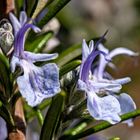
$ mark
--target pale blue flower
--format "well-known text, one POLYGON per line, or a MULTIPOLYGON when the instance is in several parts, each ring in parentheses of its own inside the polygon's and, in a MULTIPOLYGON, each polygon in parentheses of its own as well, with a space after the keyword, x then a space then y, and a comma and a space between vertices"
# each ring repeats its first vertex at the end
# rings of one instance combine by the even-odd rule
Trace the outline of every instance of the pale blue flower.
MULTIPOLYGON (((121 111, 119 114, 121 115, 135 110, 136 108, 136 106, 133 100, 128 94, 124 93, 120 94, 119 96, 115 96, 119 102, 120 103, 121 111)), ((115 56, 124 54, 130 56, 138 56, 138 53, 136 53, 126 48, 117 48, 109 52, 110 51, 101 44, 98 47, 98 49, 103 51, 107 53, 106 57, 108 57, 108 59, 113 59, 114 56, 115 58, 115 56)), ((98 70, 96 72, 96 76, 99 78, 96 78, 100 81, 106 81, 105 77, 104 79, 105 71, 105 67, 108 65, 114 68, 115 68, 115 65, 114 64, 107 61, 106 61, 104 57, 100 55, 98 70)), ((112 81, 112 80, 116 82, 121 84, 122 85, 127 83, 132 80, 128 77, 120 79, 115 80, 110 76, 111 77, 106 80, 112 81)), ((129 126, 133 126, 133 124, 132 119, 128 119, 130 120, 125 121, 129 126)), ((111 92, 112 94, 114 93, 112 92, 111 92)))
POLYGON ((119 54, 126 54, 131 56, 135 56, 137 54, 125 48, 118 48, 113 51, 109 52, 101 43, 103 37, 95 44, 95 46, 93 41, 90 42, 88 47, 85 41, 86 40, 83 40, 82 49, 82 64, 81 64, 79 77, 78 84, 79 89, 84 90, 87 94, 87 107, 89 112, 95 119, 100 120, 105 120, 113 124, 117 123, 121 120, 119 116, 120 115, 129 112, 129 110, 133 111, 136 107, 135 104, 130 96, 126 94, 122 94, 119 96, 115 94, 119 92, 122 87, 122 84, 128 83, 131 79, 128 77, 115 80, 110 76, 105 76, 107 75, 105 69, 106 65, 109 64, 110 60, 115 56, 119 54), (93 63, 95 63, 95 59, 98 55, 100 59, 96 62, 97 66, 92 67, 93 63))
MULTIPOLYGON (((17 82, 19 89, 20 92, 30 106, 35 106, 39 104, 43 101, 43 99, 51 97, 55 95, 60 92, 59 73, 59 69, 56 64, 52 63, 49 63, 41 67, 36 66, 32 63, 40 61, 46 61, 54 59, 59 55, 57 53, 51 54, 37 54, 30 52, 24 51, 25 35, 28 29, 31 28, 36 32, 39 32, 40 30, 39 28, 31 24, 25 22, 25 19, 21 19, 19 24, 17 20, 16 22, 12 24, 15 24, 14 29, 15 29, 15 33, 14 50, 10 65, 12 70, 10 71, 15 72, 17 66, 20 67, 21 71, 21 75, 17 77, 17 82), (19 25, 16 31, 15 27, 16 29, 16 24, 19 25)), ((26 17, 25 14, 24 12, 23 16, 26 17)))

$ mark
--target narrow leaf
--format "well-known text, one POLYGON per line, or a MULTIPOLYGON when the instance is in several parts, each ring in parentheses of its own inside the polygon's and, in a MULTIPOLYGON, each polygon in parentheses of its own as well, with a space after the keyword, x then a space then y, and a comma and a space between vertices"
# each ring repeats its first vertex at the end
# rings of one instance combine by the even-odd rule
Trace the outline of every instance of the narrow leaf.
POLYGON ((59 66, 62 66, 72 60, 81 55, 82 49, 81 48, 81 44, 77 44, 79 45, 74 45, 63 51, 55 61, 59 66))
POLYGON ((33 14, 35 10, 39 0, 24 0, 25 2, 26 14, 27 12, 28 17, 31 17, 33 14))
POLYGON ((11 78, 10 74, 10 70, 9 66, 10 68, 8 61, 6 57, 0 54, 0 68, 1 66, 0 73, 0 86, 3 87, 3 94, 7 95, 5 96, 8 97, 11 93, 12 89, 11 78))
POLYGON ((40 52, 41 52, 45 46, 48 40, 53 36, 53 32, 49 32, 38 36, 36 36, 33 38, 33 42, 32 40, 28 40, 26 44, 26 48, 28 51, 37 52, 35 53, 40 52))
POLYGON ((21 10, 23 10, 24 0, 14 0, 15 4, 15 8, 17 16, 19 16, 21 10))
MULTIPOLYGON (((59 57, 54 61, 60 66, 62 66, 72 60, 81 55, 82 51, 82 45, 80 42, 79 44, 75 44, 71 46, 67 49, 65 50, 60 54, 59 53, 59 57)), ((100 39, 98 38, 93 38, 95 39, 91 39, 89 40, 94 40, 95 42, 100 39)), ((102 41, 105 42, 105 40, 102 41)), ((88 40, 87 42, 89 42, 88 40)))
POLYGON ((61 77, 65 74, 79 66, 81 63, 81 61, 79 60, 75 60, 63 66, 60 70, 60 77, 61 77))
POLYGON ((59 121, 60 116, 63 109, 64 103, 65 92, 64 94, 63 90, 61 93, 53 98, 52 101, 51 105, 46 115, 43 126, 41 132, 40 140, 46 140, 47 137, 47 140, 52 140, 59 121))
POLYGON ((48 6, 48 12, 46 16, 44 16, 44 17, 38 24, 39 27, 42 27, 44 25, 58 13, 70 0, 57 0, 53 2, 50 6, 49 8, 48 6))
MULTIPOLYGON (((90 135, 103 130, 108 128, 114 125, 112 124, 111 124, 105 121, 101 122, 101 123, 94 126, 86 130, 72 136, 73 135, 67 135, 67 136, 65 135, 60 138, 61 139, 66 140, 70 140, 79 139, 90 135)), ((127 113, 123 115, 121 115, 121 122, 127 120, 131 118, 136 118, 134 117, 140 116, 140 110, 138 110, 140 109, 136 110, 132 112, 127 113)))

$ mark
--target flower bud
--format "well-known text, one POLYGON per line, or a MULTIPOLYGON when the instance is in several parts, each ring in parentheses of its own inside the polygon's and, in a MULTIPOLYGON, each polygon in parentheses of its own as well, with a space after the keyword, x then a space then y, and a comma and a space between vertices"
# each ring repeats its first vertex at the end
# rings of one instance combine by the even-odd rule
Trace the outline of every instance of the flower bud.
POLYGON ((10 23, 9 23, 7 19, 4 19, 0 21, 0 46, 4 54, 7 54, 10 50, 12 47, 14 41, 14 37, 12 31, 12 27, 10 23))

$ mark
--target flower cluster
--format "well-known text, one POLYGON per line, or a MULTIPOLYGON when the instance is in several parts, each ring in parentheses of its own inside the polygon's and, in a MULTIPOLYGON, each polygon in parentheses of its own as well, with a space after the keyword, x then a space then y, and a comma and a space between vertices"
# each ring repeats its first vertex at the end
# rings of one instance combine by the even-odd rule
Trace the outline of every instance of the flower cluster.
MULTIPOLYGON (((128 77, 118 79, 114 79, 110 74, 105 71, 106 65, 113 66, 115 65, 111 61, 113 57, 117 55, 124 54, 131 56, 136 56, 137 54, 130 50, 125 48, 118 48, 113 50, 109 52, 109 50, 103 46, 101 42, 104 36, 100 39, 94 45, 94 41, 90 41, 89 48, 85 40, 83 40, 82 49, 82 63, 80 69, 78 84, 79 89, 85 91, 87 96, 87 107, 90 114, 97 120, 105 120, 113 124, 117 123, 121 120, 120 115, 134 110, 136 109, 136 105, 132 99, 128 94, 124 93, 119 94, 123 84, 126 84, 132 80, 128 77), (95 58, 98 56, 98 59, 95 58)), ((10 19, 13 25, 14 29, 14 38, 15 36, 14 45, 14 51, 12 56, 10 65, 11 67, 11 71, 15 72, 17 65, 21 70, 21 75, 17 77, 17 82, 19 90, 22 95, 31 106, 35 106, 42 102, 43 99, 51 97, 55 95, 60 92, 59 74, 59 70, 56 64, 52 63, 49 63, 41 67, 34 66, 34 63, 40 61, 46 61, 54 59, 58 56, 56 53, 52 54, 37 54, 30 52, 24 51, 25 37, 26 32, 31 28, 36 32, 40 32, 40 29, 27 21, 27 17, 25 12, 21 12, 19 20, 10 12, 10 19)), ((131 121, 128 122, 131 124, 131 121)))
MULTIPOLYGON (((125 48, 118 48, 113 50, 109 52, 109 50, 104 47, 101 42, 104 37, 102 37, 98 42, 94 44, 94 42, 90 40, 89 47, 87 45, 85 40, 83 40, 82 49, 82 63, 80 69, 80 73, 79 77, 78 84, 79 89, 83 90, 86 92, 87 98, 87 108, 91 116, 92 116, 97 120, 105 120, 113 124, 120 122, 121 119, 119 115, 129 112, 130 112, 136 109, 136 105, 132 99, 128 94, 124 93, 121 94, 119 95, 115 93, 119 93, 122 87, 122 85, 127 83, 131 81, 132 80, 128 77, 123 78, 119 79, 113 79, 113 78, 110 74, 105 71, 105 68, 107 65, 114 66, 111 62, 112 58, 116 56, 116 55, 125 54, 131 56, 136 56, 137 54, 130 50, 125 48), (98 59, 94 59, 97 57, 98 55, 98 59), (94 65, 96 62, 96 66, 94 65)), ((131 125, 131 121, 129 121, 129 125, 131 125)))
POLYGON ((22 75, 18 76, 17 78, 17 82, 19 89, 19 90, 22 95, 26 100, 30 106, 35 106, 42 102, 43 99, 51 97, 55 95, 60 92, 59 73, 59 69, 56 64, 52 63, 45 64, 44 66, 40 67, 35 66, 33 63, 41 61, 46 61, 54 59, 59 55, 57 53, 51 54, 37 54, 30 52, 24 51, 25 37, 26 32, 31 28, 36 32, 40 32, 40 29, 34 25, 27 22, 27 17, 25 12, 21 12, 19 22, 18 20, 11 12, 10 15, 10 19, 14 28, 14 33, 15 37, 14 44, 14 50, 10 65, 12 70, 10 71, 15 72, 17 66, 20 67, 22 75))

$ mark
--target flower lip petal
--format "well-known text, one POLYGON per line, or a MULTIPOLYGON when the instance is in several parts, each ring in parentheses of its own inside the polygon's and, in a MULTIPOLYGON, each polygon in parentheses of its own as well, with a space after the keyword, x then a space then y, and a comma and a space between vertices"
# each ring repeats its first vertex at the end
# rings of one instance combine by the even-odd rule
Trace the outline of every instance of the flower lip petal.
POLYGON ((17 80, 18 85, 20 92, 22 95, 26 100, 30 106, 35 106, 39 104, 46 98, 52 97, 53 96, 60 92, 60 86, 59 79, 58 68, 55 64, 51 63, 52 64, 47 64, 41 67, 38 67, 31 63, 25 60, 21 60, 21 66, 22 66, 24 70, 24 74, 23 75, 18 77, 17 80))
MULTIPOLYGON (((119 95, 121 96, 117 96, 118 101, 119 101, 121 108, 121 110, 120 115, 133 111, 136 109, 136 105, 133 100, 128 94, 124 93, 123 93, 121 94, 119 95)), ((133 120, 131 119, 124 121, 124 123, 127 123, 129 127, 131 127, 135 124, 133 124, 133 120)))
POLYGON ((121 107, 121 111, 120 115, 133 111, 136 109, 136 106, 133 100, 128 94, 124 93, 123 93, 121 94, 119 95, 121 96, 117 96, 117 98, 120 103, 121 107))
POLYGON ((120 122, 121 119, 120 118, 118 114, 120 113, 121 109, 120 110, 120 105, 118 101, 114 96, 110 95, 106 96, 101 98, 96 95, 95 93, 91 92, 87 93, 88 96, 87 105, 88 110, 91 115, 94 118, 98 120, 104 120, 110 122, 112 124, 114 124, 120 122))

